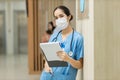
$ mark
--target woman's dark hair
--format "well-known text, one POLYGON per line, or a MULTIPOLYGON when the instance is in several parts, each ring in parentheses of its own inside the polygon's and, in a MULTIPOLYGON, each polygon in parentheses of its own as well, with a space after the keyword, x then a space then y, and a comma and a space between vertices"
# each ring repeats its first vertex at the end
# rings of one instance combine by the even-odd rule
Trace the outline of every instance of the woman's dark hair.
POLYGON ((52 33, 53 31, 55 28, 55 27, 52 21, 51 21, 47 24, 50 24, 52 27, 52 33))
POLYGON ((54 13, 57 9, 61 9, 67 16, 71 15, 70 22, 73 18, 73 16, 71 14, 69 9, 65 6, 61 5, 61 6, 56 7, 53 12, 54 15, 54 13))
POLYGON ((52 34, 52 31, 48 30, 46 30, 46 33, 50 35, 52 34))

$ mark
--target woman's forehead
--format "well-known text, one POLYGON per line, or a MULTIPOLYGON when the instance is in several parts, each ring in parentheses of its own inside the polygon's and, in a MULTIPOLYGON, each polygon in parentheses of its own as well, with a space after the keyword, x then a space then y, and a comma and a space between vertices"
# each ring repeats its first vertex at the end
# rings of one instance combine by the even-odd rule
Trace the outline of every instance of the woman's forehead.
POLYGON ((54 13, 54 16, 58 16, 62 14, 64 15, 66 14, 62 11, 64 10, 58 9, 56 9, 54 13))

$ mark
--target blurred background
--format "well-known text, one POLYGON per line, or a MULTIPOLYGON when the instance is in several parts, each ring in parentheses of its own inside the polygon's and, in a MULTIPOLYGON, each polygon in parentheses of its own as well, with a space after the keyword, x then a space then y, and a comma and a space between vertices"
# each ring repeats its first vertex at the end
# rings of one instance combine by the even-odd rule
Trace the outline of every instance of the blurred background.
POLYGON ((1 0, 0 3, 0 52, 1 52, 0 54, 6 55, 9 54, 27 54, 27 44, 28 46, 27 41, 28 43, 27 35, 28 37, 27 32, 28 34, 27 29, 27 18, 25 0, 1 0))
POLYGON ((28 31, 27 22, 26 5, 25 0, 0 0, 0 80, 32 80, 29 75, 28 72, 28 31))
POLYGON ((0 0, 0 80, 39 80, 40 74, 43 68, 43 60, 40 49, 39 48, 39 44, 41 41, 41 37, 44 32, 47 28, 48 22, 54 20, 53 14, 53 10, 55 7, 59 5, 63 5, 67 6, 70 10, 73 17, 71 24, 74 28, 84 36, 84 68, 78 71, 77 78, 76 80, 120 80, 120 63, 119 65, 120 57, 119 59, 120 53, 120 4, 120 0, 0 0), (81 1, 85 1, 84 6, 84 11, 80 11, 82 6, 81 1))

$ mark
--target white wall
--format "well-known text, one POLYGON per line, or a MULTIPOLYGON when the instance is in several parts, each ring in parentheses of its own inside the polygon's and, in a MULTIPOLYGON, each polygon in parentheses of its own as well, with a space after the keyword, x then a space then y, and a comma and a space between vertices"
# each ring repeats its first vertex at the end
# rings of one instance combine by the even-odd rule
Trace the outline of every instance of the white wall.
POLYGON ((95 6, 94 10, 95 12, 95 16, 94 14, 95 18, 94 25, 95 25, 94 29, 95 51, 95 59, 94 57, 95 61, 94 67, 95 71, 94 70, 95 74, 95 80, 120 80, 120 0, 95 0, 95 6))
MULTIPOLYGON (((94 80, 94 12, 93 14, 94 8, 94 1, 93 0, 89 0, 89 18, 87 19, 79 20, 77 16, 78 16, 78 0, 76 0, 76 15, 77 13, 76 18, 76 27, 77 25, 76 30, 82 33, 84 37, 84 63, 83 76, 83 80, 94 80)), ((81 77, 81 70, 79 73, 80 76, 78 77, 81 77)), ((79 78, 78 80, 80 80, 79 78)))

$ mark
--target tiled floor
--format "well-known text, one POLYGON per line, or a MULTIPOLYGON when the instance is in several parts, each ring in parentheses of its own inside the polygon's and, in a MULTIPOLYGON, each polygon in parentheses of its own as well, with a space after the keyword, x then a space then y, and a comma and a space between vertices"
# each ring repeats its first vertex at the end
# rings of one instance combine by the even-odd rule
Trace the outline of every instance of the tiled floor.
POLYGON ((6 55, 0 54, 0 80, 39 80, 39 76, 41 75, 29 75, 28 72, 28 58, 27 54, 23 54, 11 55, 6 55))

